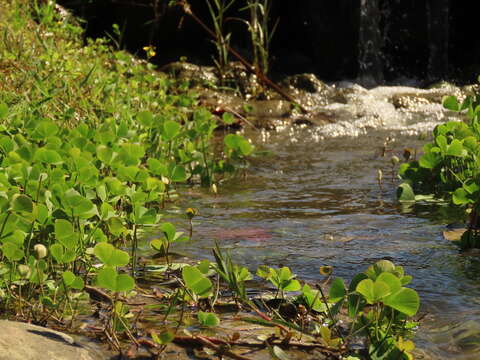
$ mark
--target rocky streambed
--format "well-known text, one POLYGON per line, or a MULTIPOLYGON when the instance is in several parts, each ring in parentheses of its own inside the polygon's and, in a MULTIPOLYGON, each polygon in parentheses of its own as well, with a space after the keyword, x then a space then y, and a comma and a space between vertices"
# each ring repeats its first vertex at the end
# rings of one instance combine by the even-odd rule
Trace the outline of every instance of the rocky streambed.
POLYGON ((417 128, 421 123, 425 130, 431 128, 433 123, 458 117, 457 115, 444 109, 441 102, 444 96, 454 95, 460 98, 475 91, 478 86, 472 85, 459 87, 450 83, 442 82, 432 85, 428 88, 418 88, 413 80, 404 80, 402 86, 379 86, 372 88, 366 88, 354 82, 345 81, 329 84, 321 81, 313 74, 301 74, 287 77, 278 81, 279 87, 299 103, 307 112, 303 112, 277 92, 268 88, 261 88, 255 75, 249 74, 241 64, 233 63, 229 76, 224 80, 225 86, 220 82, 213 67, 200 66, 184 62, 177 62, 164 66, 161 70, 172 75, 179 80, 188 82, 192 89, 198 93, 200 102, 216 113, 231 112, 237 116, 240 123, 247 127, 251 124, 260 127, 270 129, 279 124, 305 124, 323 126, 322 132, 327 136, 359 135, 371 129, 392 128, 407 130, 417 128))

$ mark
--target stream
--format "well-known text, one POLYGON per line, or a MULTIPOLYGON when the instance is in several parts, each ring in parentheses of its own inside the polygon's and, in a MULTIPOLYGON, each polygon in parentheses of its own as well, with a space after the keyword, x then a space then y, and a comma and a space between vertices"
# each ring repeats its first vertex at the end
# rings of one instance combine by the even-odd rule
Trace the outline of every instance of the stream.
POLYGON ((397 202, 395 194, 398 179, 393 179, 390 157, 394 154, 402 158, 403 148, 419 149, 428 139, 428 133, 437 122, 444 121, 441 116, 433 116, 414 122, 409 120, 388 125, 381 121, 375 126, 364 119, 323 127, 280 126, 276 131, 249 131, 245 133, 259 149, 270 151, 270 155, 257 158, 252 163, 246 179, 239 178, 221 186, 219 195, 215 198, 203 190, 188 190, 180 208, 191 206, 200 210, 195 220, 194 241, 177 246, 174 250, 193 258, 204 257, 212 259, 211 250, 217 240, 223 249, 229 249, 236 262, 248 266, 253 273, 258 265, 289 266, 301 279, 313 282, 321 280, 318 266, 329 265, 334 266, 334 275, 349 280, 354 275, 380 259, 388 259, 405 267, 407 273, 415 277, 411 286, 419 292, 422 305, 419 313, 423 318, 415 340, 417 346, 416 359, 477 359, 480 348, 480 258, 474 255, 462 254, 456 245, 445 239, 442 234, 448 224, 462 219, 458 211, 438 204, 417 203, 413 205, 403 205, 397 202), (377 169, 382 169, 384 175, 382 189, 377 182, 377 169), (381 157, 382 145, 389 138, 385 157, 381 157), (349 130, 354 136, 345 135, 349 130))

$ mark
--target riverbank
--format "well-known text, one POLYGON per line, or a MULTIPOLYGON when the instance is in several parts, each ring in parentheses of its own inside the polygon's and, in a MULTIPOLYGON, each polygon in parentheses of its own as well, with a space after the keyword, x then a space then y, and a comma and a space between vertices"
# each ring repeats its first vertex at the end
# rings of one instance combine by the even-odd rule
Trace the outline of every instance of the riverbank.
MULTIPOLYGON (((213 259, 200 261, 196 258, 178 257, 174 250, 196 238, 197 210, 188 204, 179 205, 187 186, 202 188, 212 200, 232 180, 246 177, 249 162, 254 161, 255 147, 240 134, 225 132, 219 143, 214 138, 220 120, 226 127, 248 119, 256 103, 232 112, 216 103, 209 103, 189 81, 156 72, 154 66, 116 49, 105 39, 90 40, 86 46, 78 39, 81 30, 73 19, 59 17, 54 5, 36 6, 22 0, 1 5, 2 57, 0 68, 5 77, 0 89, 1 149, 1 239, 0 290, 2 311, 12 318, 92 335, 109 345, 114 351, 133 357, 148 353, 152 356, 162 356, 181 343, 183 354, 199 357, 224 355, 235 358, 293 357, 363 358, 379 350, 406 357, 413 345, 407 339, 415 325, 411 317, 418 312, 419 300, 402 268, 386 260, 370 259, 376 265, 362 264, 350 284, 330 276, 329 267, 324 267, 317 278, 301 282, 290 268, 279 263, 265 263, 253 269, 239 265, 222 247, 215 248, 213 259), (164 220, 174 213, 188 222, 182 234, 176 225, 164 220), (378 281, 383 291, 372 298, 370 290, 378 281), (400 321, 409 323, 409 330, 396 325, 400 321), (252 355, 251 348, 258 349, 258 355, 252 355), (202 104, 217 114, 215 118, 202 104)), ((344 106, 346 122, 353 116, 346 110, 355 107, 358 119, 365 115, 381 124, 392 112, 379 116, 377 110, 370 113, 367 102, 354 107, 357 93, 377 94, 386 105, 395 97, 386 88, 370 92, 354 85, 343 86, 339 92, 309 75, 292 77, 295 89, 301 89, 311 101, 311 109, 318 108, 316 96, 332 92, 323 108, 344 106)), ((260 104, 255 116, 272 119, 272 112, 260 104)), ((295 108, 279 120, 294 119, 295 108)), ((270 235, 254 231, 252 236, 259 238, 270 235)), ((308 118, 303 123, 316 123, 308 118)))

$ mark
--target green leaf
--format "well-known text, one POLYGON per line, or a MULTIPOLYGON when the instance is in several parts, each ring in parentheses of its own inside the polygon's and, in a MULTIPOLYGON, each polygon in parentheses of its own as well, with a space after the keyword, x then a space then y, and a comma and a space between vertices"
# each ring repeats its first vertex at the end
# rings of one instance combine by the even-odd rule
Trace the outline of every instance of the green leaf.
POLYGON ((69 221, 62 219, 56 219, 54 228, 55 232, 55 238, 66 248, 71 250, 75 249, 78 242, 78 234, 75 233, 73 226, 69 221))
POLYGON ((133 278, 130 276, 126 274, 121 274, 117 276, 116 281, 117 282, 115 291, 120 292, 124 292, 132 290, 135 286, 135 282, 133 278))
POLYGON ((119 236, 125 231, 125 226, 124 228, 123 221, 118 217, 113 217, 109 219, 107 223, 109 230, 112 234, 113 235, 118 237, 119 236))
POLYGON ((16 212, 27 213, 32 213, 34 208, 34 205, 32 200, 29 196, 21 194, 15 194, 12 198, 12 210, 16 212))
POLYGON ((145 150, 143 146, 139 144, 131 143, 123 143, 118 155, 118 160, 122 162, 126 167, 132 166, 136 166, 139 164, 140 160, 145 154, 145 150))
POLYGON ((97 146, 96 151, 97 158, 101 161, 106 165, 110 165, 112 161, 114 152, 113 152, 112 148, 104 145, 101 145, 97 146))
POLYGON ((98 273, 97 278, 97 282, 98 286, 105 288, 112 291, 116 291, 117 281, 116 283, 117 275, 118 275, 115 269, 108 267, 104 268, 102 268, 98 273))
POLYGON ((298 291, 301 289, 301 285, 299 281, 294 279, 293 280, 289 280, 287 285, 283 287, 283 290, 286 291, 298 291))
POLYGON ((474 200, 470 198, 468 193, 467 192, 464 188, 458 188, 453 192, 452 197, 452 202, 456 205, 465 205, 470 203, 474 203, 474 200))
POLYGON ((87 219, 93 216, 98 215, 98 211, 96 207, 92 201, 80 195, 75 189, 70 189, 65 192, 64 197, 64 203, 70 212, 68 213, 73 212, 73 217, 79 217, 83 219, 87 219))
POLYGON ((115 292, 124 292, 129 291, 133 289, 135 285, 134 279, 126 274, 118 274, 114 268, 109 267, 105 267, 100 270, 97 277, 97 284, 102 287, 115 292))
POLYGON ((197 314, 197 318, 198 318, 200 324, 203 326, 211 327, 218 326, 220 322, 219 318, 214 313, 208 312, 199 311, 197 314))
POLYGON ((203 259, 197 266, 197 267, 200 271, 203 274, 207 274, 209 272, 210 266, 210 261, 206 259, 203 259))
POLYGON ((450 144, 448 147, 446 154, 447 155, 449 156, 462 157, 466 155, 466 151, 463 148, 462 142, 457 139, 454 139, 450 144))
POLYGON ((302 292, 303 298, 307 306, 315 311, 320 312, 322 312, 327 311, 327 307, 323 302, 322 296, 318 290, 312 290, 310 286, 307 284, 305 284, 302 289, 302 292))
POLYGON ((172 242, 175 238, 176 230, 175 226, 172 223, 168 222, 164 222, 160 227, 160 229, 164 234, 166 238, 169 242, 172 242))
POLYGON ((232 125, 236 121, 233 115, 234 114, 232 114, 228 112, 224 112, 222 116, 222 121, 227 125, 232 125))
POLYGON ((105 242, 96 244, 94 248, 94 254, 106 265, 114 267, 128 265, 130 257, 128 253, 122 250, 117 249, 112 245, 105 242))
POLYGON ((346 288, 343 279, 339 278, 335 278, 332 283, 329 292, 329 300, 333 302, 337 302, 344 298, 346 295, 346 288))
POLYGON ((35 153, 34 159, 38 161, 46 163, 52 165, 59 165, 63 163, 63 160, 61 156, 54 150, 49 150, 45 148, 39 148, 35 153))
POLYGON ((172 140, 178 135, 180 131, 181 125, 175 121, 169 120, 165 122, 163 126, 163 135, 167 141, 171 141, 172 140))
POLYGON ((57 134, 59 130, 59 127, 54 123, 50 121, 41 121, 37 126, 35 130, 36 134, 42 138, 46 138, 57 134))
POLYGON ((137 114, 137 120, 144 126, 148 128, 152 127, 153 123, 153 115, 151 112, 147 111, 142 111, 137 114))
POLYGON ((365 279, 360 282, 357 286, 356 291, 365 297, 365 298, 369 304, 373 304, 377 302, 386 296, 390 294, 390 289, 388 285, 384 282, 378 280, 374 282, 370 279, 365 279))
POLYGON ((63 280, 66 286, 70 287, 74 282, 76 278, 75 274, 74 274, 70 271, 64 271, 62 275, 63 280))
POLYGON ((182 182, 186 181, 187 177, 186 171, 184 167, 179 165, 176 165, 173 169, 171 175, 171 180, 174 182, 182 182))
POLYGON ((51 245, 49 249, 50 251, 50 253, 57 262, 62 263, 63 263, 64 249, 64 248, 61 244, 57 243, 55 243, 51 245))
POLYGON ((3 119, 5 119, 8 114, 9 108, 8 110, 8 106, 5 103, 1 102, 0 105, 0 120, 3 119))
POLYGON ((246 156, 250 155, 253 151, 254 148, 253 147, 247 140, 242 137, 239 141, 239 148, 242 155, 246 156))
POLYGON ((444 107, 445 108, 452 111, 459 111, 460 107, 460 106, 456 97, 454 96, 446 96, 442 98, 442 103, 444 107))
POLYGON ((420 157, 419 161, 419 165, 424 168, 431 169, 433 169, 438 166, 441 162, 441 158, 438 154, 430 152, 427 153, 420 157))
POLYGON ((7 242, 2 245, 2 251, 4 256, 10 261, 17 261, 21 260, 24 256, 24 253, 22 249, 20 249, 18 245, 14 243, 10 242, 7 242))
POLYGON ((419 308, 420 302, 419 297, 416 291, 412 289, 408 288, 401 288, 400 290, 394 293, 387 297, 383 300, 384 304, 407 315, 408 316, 412 316, 416 314, 419 308))
POLYGON ((440 149, 441 152, 444 156, 447 152, 448 148, 448 143, 446 138, 444 135, 440 135, 435 138, 435 141, 440 149))
POLYGON ((153 158, 148 158, 147 163, 149 169, 154 175, 163 176, 168 176, 169 173, 168 168, 165 163, 164 163, 157 159, 153 158))
POLYGON ((378 276, 376 281, 382 281, 388 285, 391 293, 395 293, 396 292, 400 289, 402 285, 399 278, 393 274, 388 272, 383 272, 378 276))
POLYGON ((83 290, 85 284, 82 278, 78 276, 77 275, 74 281, 70 286, 72 288, 78 290, 83 290))
POLYGON ((406 183, 401 183, 397 189, 397 197, 400 202, 415 202, 415 195, 412 188, 411 188, 410 184, 406 183))
POLYGON ((227 147, 231 149, 236 150, 239 148, 238 143, 238 135, 234 134, 229 134, 224 138, 224 142, 227 147))
POLYGON ((182 277, 185 283, 186 287, 193 291, 193 293, 200 297, 207 297, 211 294, 212 284, 210 280, 202 274, 198 268, 191 266, 187 266, 182 269, 182 277))

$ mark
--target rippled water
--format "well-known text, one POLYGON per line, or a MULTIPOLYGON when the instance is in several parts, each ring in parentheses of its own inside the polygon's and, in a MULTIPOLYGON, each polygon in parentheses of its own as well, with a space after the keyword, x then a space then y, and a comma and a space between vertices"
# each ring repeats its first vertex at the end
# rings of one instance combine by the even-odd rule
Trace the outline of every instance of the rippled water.
POLYGON ((240 179, 221 187, 219 196, 215 197, 199 190, 191 190, 185 198, 190 199, 181 206, 192 206, 199 209, 199 215, 195 219, 194 241, 174 249, 194 258, 211 256, 211 249, 216 239, 223 248, 229 248, 236 261, 255 270, 258 264, 287 265, 304 280, 314 281, 319 279, 318 267, 322 265, 334 265, 335 275, 348 279, 379 259, 389 259, 405 267, 406 271, 414 276, 413 286, 420 294, 422 301, 421 314, 426 315, 417 336, 418 358, 435 359, 480 359, 480 258, 461 254, 456 246, 443 238, 442 233, 448 223, 458 218, 458 214, 440 206, 420 204, 410 207, 401 206, 395 199, 396 184, 391 181, 390 155, 394 153, 400 156, 404 147, 419 148, 425 141, 398 131, 372 130, 366 136, 352 137, 321 138, 315 128, 293 129, 287 129, 270 135, 265 142, 260 133, 248 134, 261 148, 271 151, 272 155, 258 159, 252 164, 246 180, 240 179), (392 137, 386 157, 380 157, 380 148, 387 137, 392 137), (382 189, 377 184, 376 175, 379 168, 384 172, 384 183, 382 189))
POLYGON ((213 197, 208 191, 197 189, 186 190, 177 211, 171 210, 173 220, 183 229, 189 228, 180 210, 193 206, 200 211, 196 218, 193 241, 173 249, 194 259, 206 257, 212 259, 211 250, 217 240, 223 249, 230 249, 235 261, 247 266, 254 272, 259 264, 288 266, 302 279, 313 282, 319 280, 319 265, 333 265, 335 275, 348 279, 378 260, 387 259, 403 266, 414 278, 412 285, 420 294, 422 303, 420 314, 423 318, 416 340, 416 358, 480 360, 480 257, 461 253, 455 245, 444 239, 442 234, 447 224, 460 220, 459 212, 445 206, 419 203, 412 206, 401 205, 396 200, 395 192, 398 184, 393 175, 390 157, 394 154, 401 158, 404 148, 420 149, 434 125, 455 116, 443 109, 438 100, 430 101, 438 90, 424 90, 402 87, 380 87, 368 91, 353 84, 347 84, 347 103, 333 103, 323 108, 335 114, 337 122, 320 127, 279 127, 277 131, 253 131, 246 134, 259 149, 269 151, 271 155, 259 157, 252 162, 246 179, 241 178, 222 185, 218 197, 213 197), (377 169, 382 169, 384 179, 381 189, 377 182, 377 169), (389 138, 385 157, 381 156, 381 149, 389 138))

